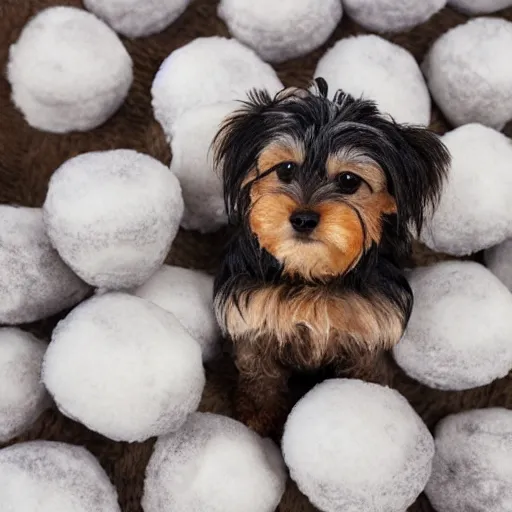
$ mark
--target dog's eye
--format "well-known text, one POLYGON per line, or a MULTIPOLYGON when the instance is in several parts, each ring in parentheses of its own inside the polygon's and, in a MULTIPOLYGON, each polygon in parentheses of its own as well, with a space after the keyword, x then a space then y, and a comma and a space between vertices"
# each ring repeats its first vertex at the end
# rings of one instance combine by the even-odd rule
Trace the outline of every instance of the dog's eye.
POLYGON ((279 179, 285 183, 290 183, 297 169, 297 165, 293 162, 284 162, 279 164, 274 168, 277 175, 279 179))
POLYGON ((350 172, 343 172, 337 176, 337 181, 340 192, 347 195, 356 193, 360 187, 362 183, 362 178, 357 175, 350 172))

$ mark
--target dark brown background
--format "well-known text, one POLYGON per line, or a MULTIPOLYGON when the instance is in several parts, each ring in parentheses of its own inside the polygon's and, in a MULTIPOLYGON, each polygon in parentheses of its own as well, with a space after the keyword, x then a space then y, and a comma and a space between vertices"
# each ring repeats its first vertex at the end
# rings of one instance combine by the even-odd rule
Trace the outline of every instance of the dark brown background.
MULTIPOLYGON (((91 132, 56 135, 39 132, 29 127, 10 102, 10 88, 4 76, 9 47, 17 38, 23 26, 32 15, 50 5, 70 5, 81 7, 81 0, 0 0, 0 161, 0 202, 40 207, 44 200, 49 177, 61 163, 73 156, 86 151, 127 147, 148 153, 166 163, 170 162, 171 154, 158 125, 153 119, 150 101, 150 84, 161 62, 170 52, 197 37, 219 34, 228 35, 226 27, 216 16, 216 0, 195 0, 182 17, 165 31, 153 37, 136 40, 123 40, 134 61, 135 79, 127 100, 118 113, 104 125, 91 132)), ((17 441, 32 439, 46 439, 84 445, 98 458, 118 489, 123 512, 141 512, 140 502, 145 467, 151 453, 153 441, 140 444, 116 443, 89 431, 84 427, 65 418, 54 410, 49 410, 27 434, 17 441)), ((445 392, 428 389, 408 379, 396 368, 392 366, 394 387, 404 394, 430 427, 447 414, 470 408, 493 406, 512 408, 512 374, 485 387, 463 392, 445 392)), ((180 232, 169 257, 169 262, 215 272, 224 233, 203 236, 193 233, 180 232)), ((407 48, 419 62, 432 42, 444 32, 467 19, 464 15, 445 8, 425 24, 389 39, 407 48)), ((330 40, 316 51, 306 56, 275 66, 284 85, 306 85, 311 78, 318 59, 338 39, 364 31, 345 17, 330 40)), ((209 380, 201 409, 230 414, 229 391, 233 373, 228 363, 221 363, 208 370, 209 380)), ((305 512, 314 510, 291 484, 278 512, 305 512)), ((51 319, 28 328, 47 338, 56 319, 51 319)), ((441 258, 418 246, 415 261, 422 264, 441 258)), ((416 512, 433 512, 427 500, 422 495, 410 510, 416 512)), ((434 111, 432 127, 441 133, 448 128, 441 116, 434 111)), ((496 14, 512 21, 512 8, 496 14)))

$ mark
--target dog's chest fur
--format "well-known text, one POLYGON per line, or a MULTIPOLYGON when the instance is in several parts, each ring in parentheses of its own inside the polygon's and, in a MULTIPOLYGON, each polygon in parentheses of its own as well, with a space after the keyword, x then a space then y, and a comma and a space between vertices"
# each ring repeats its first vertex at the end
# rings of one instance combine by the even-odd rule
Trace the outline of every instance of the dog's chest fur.
POLYGON ((289 363, 308 368, 316 368, 333 360, 342 353, 363 347, 370 349, 390 348, 401 338, 404 324, 404 314, 388 300, 377 293, 364 297, 353 291, 343 292, 320 286, 265 285, 255 290, 240 294, 237 305, 231 297, 216 311, 222 326, 234 343, 258 344, 263 354, 267 350, 275 352, 289 363))

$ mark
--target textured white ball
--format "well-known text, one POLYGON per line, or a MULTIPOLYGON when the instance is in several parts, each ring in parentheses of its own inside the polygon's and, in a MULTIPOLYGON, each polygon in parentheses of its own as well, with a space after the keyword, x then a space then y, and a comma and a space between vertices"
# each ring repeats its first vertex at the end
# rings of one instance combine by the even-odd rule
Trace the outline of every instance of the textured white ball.
POLYGON ((321 58, 315 72, 315 77, 322 77, 327 81, 332 97, 338 88, 356 97, 374 100, 381 111, 391 115, 397 122, 424 125, 429 125, 431 102, 428 90, 419 67, 414 58, 407 50, 376 35, 362 35, 341 39, 321 58))
POLYGON ((76 304, 83 299, 90 288, 76 276, 65 264, 52 246, 45 231, 42 210, 38 208, 29 208, 0 205, 0 295, 2 299, 0 303, 0 323, 12 325, 33 322, 53 315, 76 304))
POLYGON ((509 512, 512 508, 512 411, 502 408, 490 408, 468 411, 446 417, 436 426, 435 439, 436 452, 433 463, 432 474, 426 488, 426 493, 432 505, 437 512, 459 512, 463 511, 488 512, 509 512))
POLYGON ((451 261, 413 270, 409 275, 409 282, 414 293, 415 301, 410 321, 402 339, 393 350, 395 360, 409 376, 433 388, 452 390, 463 390, 485 385, 498 378, 504 377, 512 368, 512 295, 502 283, 485 267, 474 262, 462 261, 451 261))
POLYGON ((155 304, 173 314, 190 335, 200 344, 204 362, 217 355, 219 348, 220 332, 213 309, 213 287, 214 281, 213 277, 200 271, 164 265, 143 285, 134 290, 134 294, 155 304))
POLYGON ((147 468, 142 505, 144 512, 266 512, 274 512, 285 489, 286 473, 279 451, 270 439, 263 439, 242 424, 228 417, 205 413, 196 413, 191 415, 183 427, 178 431, 158 439, 147 468))
POLYGON ((433 98, 451 124, 455 126, 476 122, 501 130, 512 117, 512 68, 509 57, 512 53, 512 23, 503 19, 497 18, 480 17, 469 21, 450 30, 444 34, 433 44, 422 65, 433 98))
POLYGON ((512 293, 512 239, 509 239, 494 247, 485 251, 484 256, 486 265, 494 275, 496 275, 512 293))
POLYGON ((193 107, 213 103, 247 99, 247 93, 255 88, 268 90, 273 95, 284 87, 272 67, 260 59, 254 51, 233 39, 214 36, 198 38, 172 52, 162 64, 154 80, 151 91, 154 114, 169 140, 172 138, 171 127, 180 114, 193 107))
POLYGON ((398 32, 405 31, 415 26, 425 22, 446 5, 446 0, 343 0, 343 4, 347 15, 364 27, 370 30, 378 32, 398 32))
POLYGON ((405 399, 396 390, 357 380, 335 379, 324 381, 302 398, 293 409, 286 423, 282 444, 284 457, 292 478, 315 506, 326 512, 360 512, 364 510, 398 512, 404 512, 423 490, 429 477, 434 449, 433 440, 427 428, 405 399))
POLYGON ((479 14, 492 13, 505 8, 512 6, 512 0, 448 0, 448 5, 458 10, 467 14, 479 14))
POLYGON ((241 106, 236 102, 226 102, 192 108, 179 117, 173 125, 171 146, 172 154, 171 170, 177 177, 181 185, 185 207, 181 225, 188 230, 195 230, 206 233, 215 231, 227 223, 221 178, 214 168, 211 144, 224 118, 241 106))
POLYGON ((183 202, 179 182, 166 166, 150 156, 130 150, 113 150, 82 154, 65 162, 52 176, 43 208, 45 222, 50 239, 64 261, 85 281, 94 286, 110 289, 130 288, 142 284, 158 269, 165 259, 178 230, 183 211, 183 202))
POLYGON ((185 10, 190 2, 190 0, 109 0, 83 0, 84 6, 89 10, 108 23, 115 31, 129 37, 145 37, 159 32, 163 30, 178 18, 185 10))
POLYGON ((131 58, 116 34, 106 25, 93 15, 81 9, 60 6, 43 10, 27 23, 16 43, 11 46, 7 74, 12 90, 12 99, 31 126, 42 130, 59 133, 90 130, 104 123, 120 106, 128 93, 133 78, 131 58))
POLYGON ((436 210, 424 225, 420 238, 430 249, 458 256, 468 255, 495 245, 512 236, 512 144, 506 136, 490 128, 477 124, 468 124, 445 134, 441 139, 452 155, 452 164, 436 210))
POLYGON ((14 445, 0 450, 0 502, 2 511, 19 512, 120 512, 116 491, 105 472, 92 454, 82 447, 47 441, 34 441, 14 445))
POLYGON ((218 9, 218 16, 224 20, 233 36, 256 51, 264 60, 272 62, 280 62, 307 54, 322 45, 330 36, 342 18, 342 9, 341 0, 282 0, 278 2, 271 0, 221 0, 218 9))
POLYGON ((28 333, 15 328, 0 328, 0 442, 5 442, 20 434, 30 427, 49 404, 48 396, 40 378, 42 361, 46 348, 46 344, 28 333))
POLYGON ((73 310, 55 329, 43 362, 43 381, 59 408, 65 415, 114 440, 123 441, 141 441, 179 428, 190 414, 198 407, 205 381, 200 347, 183 328, 174 316, 154 304, 134 296, 118 293, 108 293, 88 300, 73 310))

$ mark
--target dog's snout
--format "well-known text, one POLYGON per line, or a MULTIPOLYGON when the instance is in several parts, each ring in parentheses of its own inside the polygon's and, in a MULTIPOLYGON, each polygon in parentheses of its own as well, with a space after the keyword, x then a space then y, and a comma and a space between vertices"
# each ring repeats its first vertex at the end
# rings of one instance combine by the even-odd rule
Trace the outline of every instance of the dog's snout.
POLYGON ((293 213, 290 217, 290 222, 295 231, 302 233, 310 233, 316 228, 318 224, 321 216, 317 213, 312 211, 299 211, 293 213))

